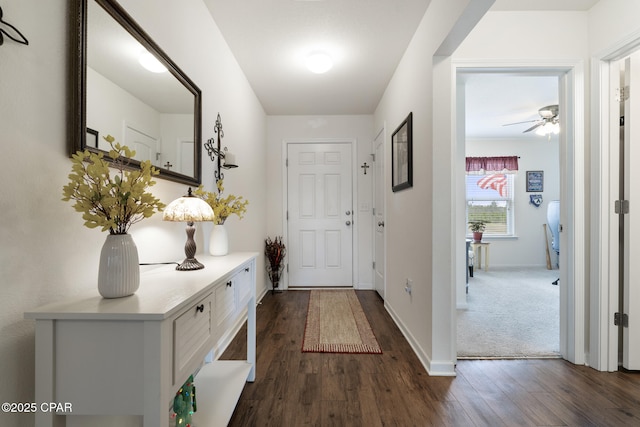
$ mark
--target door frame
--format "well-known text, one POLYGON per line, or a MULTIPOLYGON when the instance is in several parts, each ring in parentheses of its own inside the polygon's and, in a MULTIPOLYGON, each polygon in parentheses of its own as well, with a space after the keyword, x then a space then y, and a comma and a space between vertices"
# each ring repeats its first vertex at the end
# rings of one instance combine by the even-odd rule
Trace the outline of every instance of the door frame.
MULTIPOLYGON (((357 179, 356 163, 357 161, 357 141, 353 138, 287 138, 282 141, 282 196, 282 226, 283 234, 282 236, 285 247, 289 248, 288 231, 288 222, 287 215, 289 194, 288 193, 288 144, 349 144, 351 148, 351 161, 352 203, 353 222, 352 233, 352 284, 354 289, 358 289, 359 280, 358 261, 358 256, 359 252, 358 247, 359 224, 361 219, 357 208, 358 204, 357 179)), ((284 272, 282 280, 282 289, 289 289, 289 277, 287 267, 284 272)))
MULTIPOLYGON (((584 209, 585 203, 585 192, 584 97, 584 61, 547 61, 543 60, 501 61, 474 61, 452 60, 452 70, 454 115, 460 100, 456 85, 458 72, 473 69, 488 71, 532 72, 558 75, 560 87, 560 103, 566 106, 561 113, 569 126, 560 136, 560 154, 561 168, 560 174, 561 186, 561 199, 565 200, 564 207, 561 212, 561 223, 565 224, 566 231, 564 239, 567 243, 562 262, 565 268, 560 273, 565 285, 560 293, 560 350, 563 357, 574 364, 584 364, 586 360, 585 345, 585 295, 586 291, 585 264, 587 254, 585 242, 586 221, 584 209)), ((455 279, 454 284, 456 294, 461 291, 460 282, 465 280, 461 274, 464 263, 466 229, 463 224, 455 224, 454 228, 456 256, 451 261, 455 279)), ((456 136, 453 159, 455 174, 462 176, 464 172, 464 155, 465 139, 459 123, 454 131, 456 136)), ((462 194, 452 200, 453 208, 457 215, 465 205, 462 194)), ((455 314, 457 297, 452 299, 452 309, 455 314)), ((453 327, 454 333, 452 339, 455 348, 456 335, 453 327)))
MULTIPOLYGON (((381 162, 382 178, 381 182, 383 186, 382 191, 382 200, 377 200, 376 196, 377 192, 375 174, 373 179, 372 194, 373 207, 372 215, 373 219, 372 226, 372 235, 373 245, 372 258, 374 262, 377 262, 376 257, 376 240, 377 226, 375 220, 375 210, 382 206, 385 210, 386 214, 386 193, 385 188, 386 178, 386 171, 384 165, 384 159, 375 158, 374 162, 374 169, 373 173, 376 174, 377 172, 379 162, 381 162)), ((382 277, 383 283, 383 291, 381 296, 383 300, 386 298, 386 286, 387 282, 386 277, 386 262, 387 258, 386 254, 387 242, 387 234, 385 229, 382 243, 384 255, 382 262, 383 262, 383 273, 382 277)), ((375 133, 371 148, 375 157, 376 151, 376 142, 380 136, 382 137, 383 155, 385 155, 387 147, 386 140, 386 122, 381 129, 375 133)), ((376 272, 374 267, 373 272, 373 289, 377 291, 376 282, 376 272)))
POLYGON ((593 252, 590 275, 597 283, 592 283, 590 297, 591 326, 589 351, 591 356, 590 365, 596 369, 603 371, 618 371, 618 327, 613 324, 613 314, 618 311, 619 289, 619 275, 618 259, 620 255, 618 244, 618 215, 613 212, 613 201, 617 199, 618 180, 620 171, 618 162, 619 148, 619 132, 618 121, 613 119, 612 108, 617 105, 612 101, 613 89, 610 85, 611 63, 621 59, 640 49, 640 30, 592 57, 592 84, 591 133, 592 137, 591 166, 593 193, 591 207, 592 226, 590 232, 592 238, 591 245, 593 252))

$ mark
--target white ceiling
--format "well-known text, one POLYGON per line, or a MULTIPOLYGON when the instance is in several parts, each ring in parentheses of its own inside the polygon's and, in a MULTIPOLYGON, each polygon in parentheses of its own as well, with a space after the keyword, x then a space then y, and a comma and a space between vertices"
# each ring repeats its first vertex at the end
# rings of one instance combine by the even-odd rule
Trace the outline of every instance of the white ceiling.
POLYGON ((204 0, 218 26, 266 111, 268 115, 315 114, 369 114, 373 112, 398 63, 428 6, 429 0, 269 0, 246 0, 240 1, 218 0, 204 0), (325 50, 333 57, 335 64, 328 73, 320 75, 309 72, 305 67, 305 56, 315 50, 325 50))
MULTIPOLYGON (((429 0, 250 0, 235 1, 222 0, 203 0, 208 8, 268 115, 332 115, 373 113, 395 69, 429 4, 429 0), (335 65, 328 73, 320 75, 309 72, 304 65, 305 54, 322 48, 334 57, 335 65)), ((538 108, 558 102, 557 77, 494 74, 468 75, 466 123, 468 138, 519 137, 526 127, 501 125, 508 123, 538 119, 538 108)), ((497 0, 491 10, 588 10, 599 0, 497 0)))
POLYGON ((466 135, 467 139, 537 137, 534 132, 522 133, 536 123, 525 123, 503 126, 512 123, 523 122, 541 119, 538 110, 543 107, 550 105, 558 104, 559 95, 558 76, 550 75, 540 75, 504 73, 476 73, 461 75, 465 83, 465 119, 466 135))
MULTIPOLYGON (((240 1, 218 0, 204 0, 218 26, 266 111, 270 115, 343 114, 369 114, 373 112, 397 65, 429 4, 429 0, 246 0, 240 1), (312 74, 303 66, 306 53, 318 49, 325 49, 334 56, 335 65, 328 73, 321 75, 312 74)), ((493 7, 497 10, 587 10, 599 0, 497 0, 493 7)))
POLYGON ((491 10, 566 10, 587 11, 600 0, 496 0, 491 10))

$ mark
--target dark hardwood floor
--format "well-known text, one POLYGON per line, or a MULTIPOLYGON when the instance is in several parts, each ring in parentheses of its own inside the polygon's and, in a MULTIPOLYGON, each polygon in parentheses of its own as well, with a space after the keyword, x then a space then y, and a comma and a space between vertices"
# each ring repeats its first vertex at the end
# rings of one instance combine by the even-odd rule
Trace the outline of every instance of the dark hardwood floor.
MULTIPOLYGON (((384 308, 382 301, 374 291, 357 291, 358 296, 383 351, 381 355, 301 353, 309 291, 290 291, 266 295, 257 310, 257 362, 256 381, 246 385, 229 426, 232 426, 387 426, 640 426, 640 373, 603 373, 584 366, 576 366, 559 359, 495 360, 460 360, 457 366, 457 377, 430 377, 384 308)), ((241 359, 246 350, 246 332, 243 328, 224 354, 221 359, 241 359)))

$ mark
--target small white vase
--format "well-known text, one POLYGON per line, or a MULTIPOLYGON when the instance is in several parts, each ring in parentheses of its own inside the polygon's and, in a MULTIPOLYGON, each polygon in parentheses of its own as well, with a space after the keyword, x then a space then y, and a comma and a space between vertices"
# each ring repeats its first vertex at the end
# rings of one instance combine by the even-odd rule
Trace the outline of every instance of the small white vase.
POLYGON ((109 234, 106 239, 101 251, 98 278, 98 291, 105 298, 118 298, 128 296, 134 294, 138 289, 140 282, 140 272, 138 252, 135 243, 130 234, 113 235, 109 234))
POLYGON ((209 253, 214 256, 223 256, 228 254, 228 236, 226 228, 223 224, 215 224, 212 231, 210 235, 209 248, 209 253))

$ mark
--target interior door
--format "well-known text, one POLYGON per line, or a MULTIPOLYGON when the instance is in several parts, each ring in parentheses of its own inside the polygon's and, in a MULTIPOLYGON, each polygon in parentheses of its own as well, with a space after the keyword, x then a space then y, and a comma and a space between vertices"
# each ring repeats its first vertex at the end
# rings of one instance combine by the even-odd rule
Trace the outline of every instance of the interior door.
POLYGON ((195 162, 195 145, 193 139, 185 138, 178 138, 178 152, 179 172, 188 176, 195 176, 194 166, 195 162))
POLYGON ((374 141, 374 151, 375 155, 374 162, 374 281, 375 289, 384 300, 385 294, 385 220, 384 187, 384 155, 385 151, 384 146, 384 131, 381 131, 374 141))
POLYGON ((135 128, 128 124, 125 124, 125 144, 136 152, 134 159, 142 161, 145 160, 150 159, 152 164, 159 167, 157 160, 157 152, 158 140, 135 128))
POLYGON ((625 82, 624 121, 624 138, 623 149, 621 153, 622 176, 622 200, 627 201, 631 205, 635 200, 636 204, 627 211, 625 206, 619 208, 622 212, 621 219, 623 230, 622 234, 623 246, 623 262, 624 312, 627 316, 623 323, 623 367, 630 370, 640 370, 640 341, 638 337, 640 330, 640 266, 638 262, 640 258, 640 210, 637 203, 640 199, 640 171, 633 166, 637 166, 640 161, 640 95, 632 96, 628 88, 633 87, 636 91, 640 86, 640 52, 636 52, 625 60, 624 78, 625 82))
POLYGON ((288 231, 289 257, 289 287, 330 287, 353 286, 352 248, 354 215, 352 207, 352 184, 351 143, 291 143, 287 145, 288 231))

